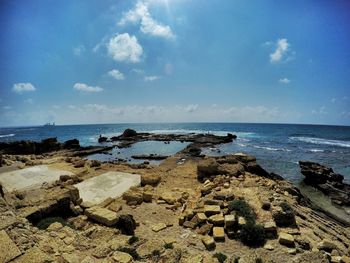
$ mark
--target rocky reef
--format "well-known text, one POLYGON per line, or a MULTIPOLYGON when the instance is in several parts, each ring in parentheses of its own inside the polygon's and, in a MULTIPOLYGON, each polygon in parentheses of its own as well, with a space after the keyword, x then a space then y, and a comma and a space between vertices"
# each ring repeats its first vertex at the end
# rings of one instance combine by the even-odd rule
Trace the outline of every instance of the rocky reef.
POLYGON ((334 172, 332 168, 322 165, 318 163, 307 161, 299 161, 301 172, 305 177, 304 181, 305 183, 314 187, 321 191, 328 196, 329 196, 333 203, 343 206, 350 206, 350 185, 343 182, 344 176, 341 175, 334 172))

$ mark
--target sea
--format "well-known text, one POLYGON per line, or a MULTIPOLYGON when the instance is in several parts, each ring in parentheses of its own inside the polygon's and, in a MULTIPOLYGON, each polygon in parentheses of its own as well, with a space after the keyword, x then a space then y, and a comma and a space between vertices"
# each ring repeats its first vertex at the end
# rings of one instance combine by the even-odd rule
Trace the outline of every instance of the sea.
MULTIPOLYGON (((211 148, 202 149, 204 154, 216 156, 233 153, 242 152, 255 156, 260 164, 267 170, 278 174, 297 185, 301 184, 303 178, 298 165, 298 160, 306 160, 318 162, 332 167, 334 171, 343 175, 346 182, 350 183, 350 126, 305 125, 293 124, 265 124, 231 123, 152 123, 148 124, 104 124, 82 125, 64 125, 29 127, 12 127, 0 128, 0 141, 4 142, 22 140, 31 140, 38 141, 50 137, 55 137, 62 142, 70 139, 77 138, 82 146, 99 145, 98 139, 100 135, 109 137, 119 135, 127 128, 132 128, 139 132, 184 134, 189 133, 209 133, 219 135, 224 135, 232 133, 237 135, 237 139, 230 143, 211 148)), ((114 149, 109 154, 88 156, 89 158, 107 161, 112 159, 121 158, 137 162, 129 156, 135 154, 155 154, 170 155, 186 147, 187 143, 174 142, 167 144, 160 142, 140 142, 127 149, 114 149)))

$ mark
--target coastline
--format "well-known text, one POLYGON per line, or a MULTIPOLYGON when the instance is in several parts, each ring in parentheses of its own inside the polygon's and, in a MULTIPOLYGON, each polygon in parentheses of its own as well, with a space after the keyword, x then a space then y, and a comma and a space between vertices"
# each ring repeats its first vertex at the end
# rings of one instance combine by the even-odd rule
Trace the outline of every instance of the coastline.
MULTIPOLYGON (((167 158, 158 165, 144 163, 134 164, 119 161, 102 163, 82 158, 93 151, 107 151, 105 147, 86 149, 79 147, 55 149, 46 153, 25 155, 5 155, 5 160, 16 165, 9 170, 19 171, 42 165, 72 173, 71 176, 60 177, 51 183, 29 190, 25 188, 19 191, 9 192, 5 189, 1 208, 4 215, 1 229, 6 231, 20 252, 16 257, 20 262, 34 255, 40 255, 45 258, 66 259, 72 257, 81 260, 95 260, 113 258, 121 255, 115 247, 128 247, 138 253, 140 261, 160 262, 174 259, 177 250, 185 262, 193 262, 199 258, 209 263, 215 251, 226 254, 233 258, 239 257, 249 262, 253 261, 258 257, 267 260, 293 260, 297 262, 312 262, 332 257, 334 248, 345 260, 349 252, 347 245, 350 241, 349 227, 341 220, 312 206, 309 199, 303 196, 293 184, 275 174, 268 172, 256 163, 255 157, 239 153, 220 157, 203 156, 198 149, 205 146, 225 143, 229 138, 202 135, 195 138, 187 137, 193 142, 183 150, 167 158), (240 198, 246 200, 253 210, 258 224, 278 223, 274 217, 281 202, 288 202, 294 211, 295 225, 272 227, 276 232, 272 238, 267 238, 264 245, 253 247, 243 244, 235 234, 231 237, 227 229, 223 240, 217 239, 216 234, 203 235, 200 228, 189 224, 200 215, 207 204, 220 204, 224 216, 229 202, 240 198), (133 231, 139 240, 132 245, 128 243, 130 236, 123 234, 123 228, 119 229, 106 226, 106 221, 94 217, 88 210, 96 206, 79 199, 79 192, 74 191, 74 185, 114 171, 141 175, 141 186, 133 187, 120 197, 110 198, 96 205, 116 216, 131 215, 136 224, 133 231), (34 222, 54 214, 56 203, 68 200, 68 210, 60 210, 61 214, 70 210, 66 221, 75 226, 75 231, 54 222, 47 230, 38 230, 34 222), (27 238, 25 242, 12 238, 23 231, 21 225, 25 226, 27 238), (208 245, 203 239, 206 235, 209 239, 214 236, 215 250, 208 250, 208 245), (289 245, 280 239, 286 234, 294 239, 289 245), (59 242, 52 239, 58 234, 64 238, 59 242), (165 244, 171 243, 174 249, 164 249, 165 244), (324 243, 329 242, 335 247, 330 250, 324 243), (119 245, 113 244, 112 236, 118 239, 119 245), (47 243, 52 251, 58 251, 53 254, 47 251, 47 243), (76 240, 88 239, 79 245, 76 240), (60 251, 60 245, 63 250, 70 246, 70 251, 60 251), (270 209, 261 208, 269 202, 270 209), (90 246, 91 242, 104 245, 90 246), (85 233, 96 232, 92 236, 85 233), (31 246, 26 245, 29 239, 31 246), (10 210, 15 216, 10 215, 10 210)), ((134 143, 151 138, 118 138, 134 143)), ((222 224, 208 218, 207 224, 222 224)), ((167 135, 169 140, 176 137, 167 135)), ((158 138, 164 140, 164 134, 158 138)), ((151 135, 152 140, 157 135, 151 135)))

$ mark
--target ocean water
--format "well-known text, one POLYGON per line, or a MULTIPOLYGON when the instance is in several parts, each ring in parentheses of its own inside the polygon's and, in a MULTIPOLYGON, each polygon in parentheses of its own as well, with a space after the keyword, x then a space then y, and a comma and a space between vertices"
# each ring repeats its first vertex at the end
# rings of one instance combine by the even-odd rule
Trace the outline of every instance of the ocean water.
MULTIPOLYGON (((31 140, 39 140, 49 137, 57 137, 59 141, 77 138, 83 146, 98 145, 97 140, 100 134, 110 137, 121 134, 127 128, 132 128, 140 132, 169 133, 211 133, 219 135, 225 135, 229 132, 237 135, 238 139, 231 143, 219 146, 214 149, 204 149, 204 153, 211 155, 219 155, 238 152, 242 152, 256 156, 260 164, 269 171, 277 173, 298 185, 304 177, 299 172, 298 160, 307 160, 314 161, 331 166, 335 171, 344 175, 346 181, 350 184, 350 126, 342 126, 304 125, 282 124, 257 124, 235 123, 174 123, 172 124, 114 124, 92 125, 75 125, 63 126, 0 128, 0 141, 31 140)), ((117 149, 107 156, 96 156, 96 158, 128 158, 128 155, 146 153, 171 154, 184 148, 186 144, 173 143, 167 146, 161 142, 151 143, 138 144, 123 152, 117 149)))

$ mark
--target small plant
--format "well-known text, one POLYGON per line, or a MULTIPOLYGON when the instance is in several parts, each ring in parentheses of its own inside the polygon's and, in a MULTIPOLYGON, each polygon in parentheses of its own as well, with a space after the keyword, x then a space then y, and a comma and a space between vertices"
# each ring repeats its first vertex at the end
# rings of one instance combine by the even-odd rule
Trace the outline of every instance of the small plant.
POLYGON ((164 246, 165 249, 173 249, 174 247, 172 243, 165 243, 164 246))
POLYGON ((215 253, 213 256, 213 258, 216 258, 220 263, 224 263, 226 261, 227 257, 225 254, 218 252, 220 253, 215 253))
POLYGON ((233 262, 234 263, 239 263, 240 257, 236 257, 233 262))
POLYGON ((153 250, 152 252, 152 256, 155 257, 159 257, 160 255, 160 251, 158 250, 153 250))
POLYGON ((134 260, 139 260, 140 258, 140 257, 135 248, 129 247, 119 247, 117 250, 128 254, 133 257, 134 260))
POLYGON ((139 241, 139 237, 138 237, 134 235, 133 236, 132 235, 128 241, 128 244, 131 245, 139 241))
POLYGON ((40 220, 36 226, 39 229, 44 230, 48 228, 52 223, 58 222, 62 224, 63 226, 67 226, 73 229, 75 229, 75 226, 67 221, 61 217, 48 217, 40 220))
POLYGON ((263 226, 251 223, 248 223, 242 227, 240 235, 240 238, 243 243, 249 246, 258 246, 262 245, 265 241, 265 236, 266 238, 265 231, 263 227, 263 226))
POLYGON ((260 258, 256 258, 255 263, 263 263, 263 260, 259 257, 260 258))
POLYGON ((237 215, 240 216, 244 217, 248 223, 255 223, 256 217, 253 211, 249 205, 245 200, 241 199, 237 199, 229 203, 228 208, 231 211, 236 211, 237 215))

